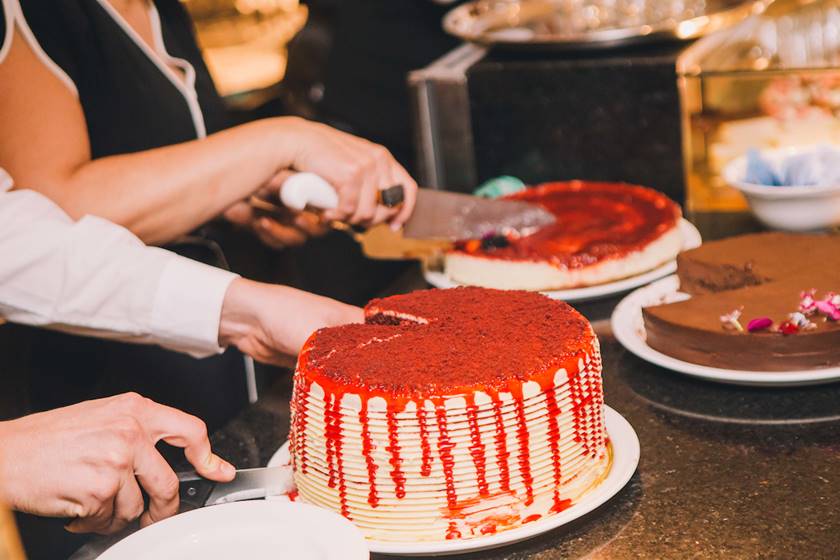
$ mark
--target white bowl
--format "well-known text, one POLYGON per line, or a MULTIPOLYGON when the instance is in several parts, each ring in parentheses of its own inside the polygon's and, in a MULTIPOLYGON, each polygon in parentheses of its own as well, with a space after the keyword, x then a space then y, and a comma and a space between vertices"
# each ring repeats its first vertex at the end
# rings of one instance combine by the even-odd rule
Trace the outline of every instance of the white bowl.
MULTIPOLYGON (((744 182, 747 166, 747 156, 743 155, 735 159, 725 166, 723 173, 724 180, 731 186, 742 192, 746 198, 753 212, 760 221, 771 228, 792 231, 809 231, 830 228, 840 225, 840 185, 824 186, 769 186, 744 182)), ((814 147, 794 147, 760 151, 761 156, 774 165, 778 165, 787 157, 818 148, 814 147)))

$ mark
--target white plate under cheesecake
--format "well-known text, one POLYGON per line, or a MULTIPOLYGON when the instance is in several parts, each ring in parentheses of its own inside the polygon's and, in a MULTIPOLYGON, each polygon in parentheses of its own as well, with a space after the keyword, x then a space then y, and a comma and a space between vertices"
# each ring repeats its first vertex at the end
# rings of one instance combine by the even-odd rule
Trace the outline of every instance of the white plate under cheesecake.
MULTIPOLYGON (((611 281, 601 284, 557 290, 549 290, 540 292, 549 297, 569 302, 582 302, 606 298, 624 293, 672 274, 676 271, 676 261, 672 258, 666 262, 648 271, 629 277, 611 281)), ((694 225, 685 219, 681 219, 678 226, 682 241, 682 251, 697 247, 703 242, 700 233, 694 225)), ((457 287, 464 285, 451 279, 444 271, 424 269, 423 274, 426 281, 434 287, 444 289, 457 287)))
POLYGON ((662 193, 648 188, 630 184, 586 181, 568 181, 542 184, 510 195, 504 198, 540 205, 555 216, 556 222, 524 236, 513 232, 491 232, 479 240, 461 240, 443 256, 443 271, 426 270, 426 280, 436 287, 467 285, 498 289, 539 291, 559 300, 578 301, 611 295, 637 287, 674 271, 674 259, 680 251, 700 244, 699 232, 682 218, 679 206, 662 193))

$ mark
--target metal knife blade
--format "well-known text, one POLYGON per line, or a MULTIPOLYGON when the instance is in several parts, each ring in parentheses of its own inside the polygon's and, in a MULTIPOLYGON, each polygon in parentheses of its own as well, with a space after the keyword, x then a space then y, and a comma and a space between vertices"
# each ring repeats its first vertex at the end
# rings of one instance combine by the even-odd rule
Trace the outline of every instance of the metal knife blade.
MULTIPOLYGON (((404 236, 408 238, 440 241, 447 240, 476 239, 488 234, 515 231, 521 235, 526 235, 555 221, 555 216, 539 205, 521 201, 483 198, 469 195, 425 188, 418 189, 416 207, 404 228, 404 236)), ((338 201, 338 196, 334 188, 322 178, 312 173, 297 173, 287 179, 280 188, 279 196, 286 207, 301 210, 313 207, 323 209, 334 208, 338 201)), ((272 202, 252 196, 250 204, 258 212, 281 215, 282 211, 272 202)), ((391 205, 403 201, 404 192, 402 196, 385 196, 379 203, 391 205)), ((402 185, 395 185, 379 194, 402 192, 402 185)), ((340 229, 349 228, 345 223, 340 229)))
POLYGON ((513 230, 522 235, 526 235, 555 222, 555 216, 539 205, 521 201, 482 198, 465 194, 429 189, 419 189, 415 209, 404 229, 404 236, 417 239, 447 239, 452 240, 477 239, 489 234, 498 233, 513 230))
POLYGON ((179 493, 182 511, 206 506, 287 494, 294 489, 291 466, 285 466, 237 470, 235 478, 231 481, 226 483, 216 482, 203 478, 194 471, 189 471, 178 474, 180 484, 179 493))

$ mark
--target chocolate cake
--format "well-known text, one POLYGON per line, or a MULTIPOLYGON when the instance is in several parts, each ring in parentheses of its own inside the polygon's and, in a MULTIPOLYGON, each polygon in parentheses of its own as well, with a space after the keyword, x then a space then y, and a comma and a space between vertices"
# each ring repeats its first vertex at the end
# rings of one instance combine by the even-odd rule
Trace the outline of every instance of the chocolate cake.
POLYGON ((647 307, 643 311, 648 346, 661 352, 691 363, 738 370, 771 371, 789 371, 840 366, 840 296, 834 295, 840 292, 840 236, 763 233, 742 236, 705 244, 678 256, 678 274, 682 291, 691 295, 689 300, 647 307))

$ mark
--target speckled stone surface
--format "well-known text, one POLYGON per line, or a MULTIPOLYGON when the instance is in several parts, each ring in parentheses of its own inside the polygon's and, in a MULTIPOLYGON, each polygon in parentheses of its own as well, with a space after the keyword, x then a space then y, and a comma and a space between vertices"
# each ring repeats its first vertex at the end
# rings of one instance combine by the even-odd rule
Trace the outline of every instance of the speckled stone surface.
MULTIPOLYGON (((840 385, 787 389, 753 389, 707 383, 649 365, 627 353, 612 337, 606 320, 595 322, 603 347, 606 402, 629 420, 640 438, 642 451, 639 469, 625 489, 604 506, 579 521, 533 540, 492 551, 453 557, 462 560, 547 560, 573 558, 648 559, 714 558, 747 559, 756 558, 835 559, 840 548, 840 385)), ((213 437, 217 451, 242 467, 263 466, 288 433, 289 380, 279 382, 266 399, 213 437)))
MULTIPOLYGON (((593 320, 602 344, 606 401, 633 425, 640 439, 642 452, 639 468, 627 487, 607 504, 581 520, 536 539, 497 550, 453 557, 462 560, 541 560, 575 558, 617 559, 748 558, 832 559, 840 557, 840 384, 780 389, 736 387, 701 381, 648 364, 625 351, 613 338, 607 318, 616 299, 577 307, 593 320)), ((280 381, 265 400, 213 437, 218 451, 243 467, 263 465, 285 438, 288 428, 288 402, 291 388, 289 379, 280 381)), ((403 289, 422 286, 418 275, 399 288, 403 289)))
MULTIPOLYGON (((593 321, 602 344, 606 401, 633 425, 641 441, 641 462, 629 485, 605 505, 582 519, 533 540, 492 551, 449 557, 457 560, 662 559, 716 558, 737 559, 840 559, 840 384, 780 389, 736 387, 701 381, 648 364, 627 353, 613 338, 607 320, 617 299, 577 306, 593 321)), ((242 468, 263 466, 287 437, 291 378, 280 379, 260 401, 212 437, 216 451, 242 468)), ((426 286, 417 272, 404 277, 391 291, 400 292, 426 286)), ((728 230, 722 220, 712 220, 721 231, 728 230)))

